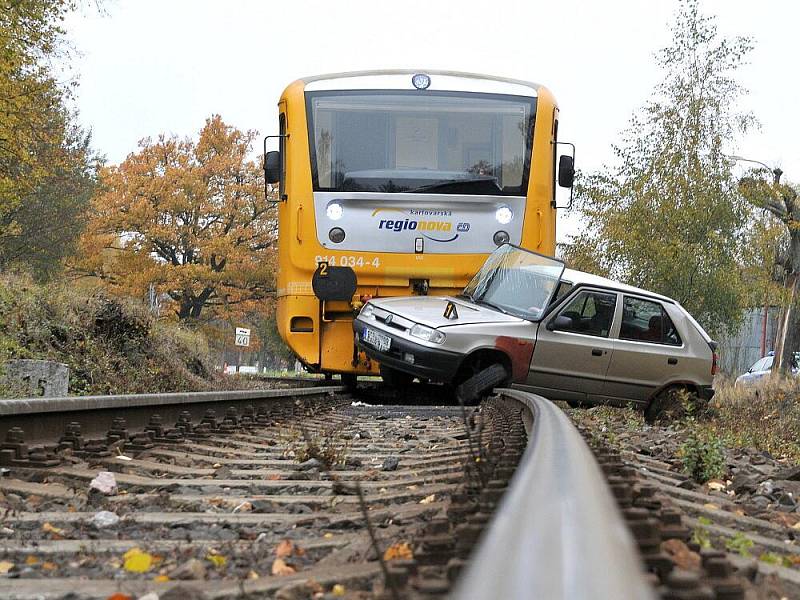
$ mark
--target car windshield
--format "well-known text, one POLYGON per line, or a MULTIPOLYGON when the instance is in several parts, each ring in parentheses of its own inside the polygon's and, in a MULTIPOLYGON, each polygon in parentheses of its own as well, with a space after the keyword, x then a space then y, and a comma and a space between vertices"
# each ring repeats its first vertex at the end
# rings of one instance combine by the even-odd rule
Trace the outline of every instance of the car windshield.
POLYGON ((477 304, 483 304, 515 316, 533 321, 540 321, 560 281, 565 265, 557 260, 506 244, 498 248, 491 254, 478 272, 464 289, 463 295, 477 304))
POLYGON ((427 193, 471 195, 525 195, 536 102, 533 97, 466 92, 383 90, 310 92, 306 93, 314 191, 338 192, 427 193))

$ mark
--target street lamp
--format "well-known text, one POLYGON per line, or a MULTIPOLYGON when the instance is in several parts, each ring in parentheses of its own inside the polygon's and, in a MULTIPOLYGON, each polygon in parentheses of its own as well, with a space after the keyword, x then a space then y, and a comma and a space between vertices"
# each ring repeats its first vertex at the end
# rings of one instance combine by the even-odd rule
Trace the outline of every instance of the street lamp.
POLYGON ((781 169, 777 167, 773 168, 762 162, 757 160, 747 158, 737 155, 725 155, 729 158, 735 161, 747 162, 759 165, 772 173, 774 178, 773 184, 777 186, 780 182, 780 179, 783 173, 781 169))
MULTIPOLYGON (((740 162, 746 162, 758 165, 772 173, 773 177, 773 185, 778 187, 783 172, 779 167, 772 168, 763 162, 737 155, 726 155, 729 159, 740 162)), ((766 344, 769 309, 767 298, 765 298, 762 317, 761 331, 760 356, 763 357, 766 353, 766 344)))

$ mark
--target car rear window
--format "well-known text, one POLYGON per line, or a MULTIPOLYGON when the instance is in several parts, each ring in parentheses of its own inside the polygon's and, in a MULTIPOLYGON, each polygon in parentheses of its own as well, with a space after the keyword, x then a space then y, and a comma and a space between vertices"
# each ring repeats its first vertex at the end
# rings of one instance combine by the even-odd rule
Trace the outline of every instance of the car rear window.
POLYGON ((633 297, 625 296, 623 304, 623 317, 620 332, 620 339, 679 346, 682 342, 678 333, 673 323, 660 303, 633 297))

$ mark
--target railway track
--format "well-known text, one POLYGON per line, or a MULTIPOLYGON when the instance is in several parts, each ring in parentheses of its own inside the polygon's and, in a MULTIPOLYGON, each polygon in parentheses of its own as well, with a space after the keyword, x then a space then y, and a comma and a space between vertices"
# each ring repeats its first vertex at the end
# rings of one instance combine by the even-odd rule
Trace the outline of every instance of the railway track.
MULTIPOLYGON (((753 589, 749 564, 706 551, 696 569, 663 550, 677 540, 690 545, 696 513, 684 504, 686 489, 673 493, 661 466, 595 444, 598 463, 564 414, 544 398, 504 389, 475 409, 434 406, 364 406, 340 387, 307 387, 300 389, 0 402, 0 464, 5 476, 0 479, 0 598, 144 598, 151 600, 206 598, 462 598, 742 598, 753 589)), ((381 392, 367 387, 366 396, 373 401, 381 392)))

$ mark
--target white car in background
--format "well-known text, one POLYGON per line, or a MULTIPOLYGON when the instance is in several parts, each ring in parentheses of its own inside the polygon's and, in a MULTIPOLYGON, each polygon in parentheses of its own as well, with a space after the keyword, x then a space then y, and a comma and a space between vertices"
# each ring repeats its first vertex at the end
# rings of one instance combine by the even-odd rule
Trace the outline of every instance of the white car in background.
MULTIPOLYGON (((767 356, 763 357, 757 361, 743 374, 736 378, 734 386, 737 388, 743 388, 755 386, 765 382, 772 372, 772 368, 774 361, 774 353, 770 352, 767 356)), ((800 370, 798 367, 798 356, 795 355, 794 363, 791 370, 793 375, 797 375, 800 370)))

